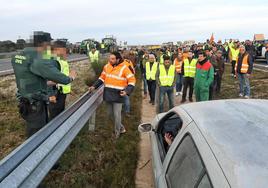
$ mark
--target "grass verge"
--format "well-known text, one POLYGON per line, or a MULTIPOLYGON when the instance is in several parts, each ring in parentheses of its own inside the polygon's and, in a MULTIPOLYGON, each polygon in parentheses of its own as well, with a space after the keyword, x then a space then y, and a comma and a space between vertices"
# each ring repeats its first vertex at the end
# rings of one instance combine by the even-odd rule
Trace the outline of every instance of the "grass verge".
MULTIPOLYGON (((268 99, 268 73, 266 72, 254 70, 251 79, 250 77, 251 94, 251 98, 262 99, 268 99)), ((227 63, 225 72, 223 77, 222 84, 221 92, 219 95, 215 96, 215 99, 225 99, 240 98, 238 97, 239 91, 239 84, 238 79, 232 78, 230 74, 231 72, 231 66, 227 63)))
POLYGON ((139 78, 134 92, 131 97, 131 117, 127 118, 123 116, 123 123, 127 129, 127 133, 123 135, 116 141, 113 136, 114 125, 108 118, 106 110, 106 106, 104 103, 97 109, 96 126, 96 130, 93 132, 89 132, 86 125, 84 128, 79 134, 61 158, 59 162, 60 164, 60 168, 52 171, 50 173, 45 179, 43 183, 47 187, 106 187, 135 187, 135 172, 138 159, 138 144, 140 139, 137 127, 141 119, 141 111, 140 111, 142 103, 141 98, 141 83, 139 78))

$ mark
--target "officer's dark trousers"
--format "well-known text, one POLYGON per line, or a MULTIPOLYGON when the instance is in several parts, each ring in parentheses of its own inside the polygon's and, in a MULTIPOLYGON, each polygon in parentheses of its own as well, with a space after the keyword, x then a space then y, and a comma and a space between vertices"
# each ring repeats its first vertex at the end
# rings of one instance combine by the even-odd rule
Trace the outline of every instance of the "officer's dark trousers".
POLYGON ((66 96, 67 96, 66 94, 58 93, 56 97, 56 103, 50 103, 49 106, 49 120, 51 120, 57 116, 62 112, 64 111, 65 107, 66 96))
POLYGON ((26 122, 26 134, 27 138, 31 137, 31 136, 47 124, 48 120, 47 110, 47 106, 46 102, 42 101, 37 101, 32 103, 34 104, 31 104, 27 101, 22 101, 24 102, 20 102, 19 109, 20 107, 20 113, 23 118, 26 122))
POLYGON ((189 86, 189 99, 192 99, 193 91, 194 82, 194 78, 190 77, 184 77, 183 86, 183 91, 182 100, 186 100, 186 97, 188 88, 189 86))
POLYGON ((151 102, 155 102, 155 98, 156 88, 156 81, 154 80, 147 80, 148 88, 149 93, 151 102))

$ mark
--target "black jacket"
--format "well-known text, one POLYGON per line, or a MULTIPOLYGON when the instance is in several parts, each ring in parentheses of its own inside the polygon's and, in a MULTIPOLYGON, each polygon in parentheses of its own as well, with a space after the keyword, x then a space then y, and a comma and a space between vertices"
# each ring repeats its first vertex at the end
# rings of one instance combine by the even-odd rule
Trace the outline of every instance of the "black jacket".
POLYGON ((245 55, 248 55, 248 65, 249 65, 248 69, 247 74, 251 74, 253 69, 253 60, 251 55, 246 52, 247 53, 242 54, 244 55, 239 54, 238 58, 237 67, 237 73, 244 74, 241 72, 242 62, 245 55))

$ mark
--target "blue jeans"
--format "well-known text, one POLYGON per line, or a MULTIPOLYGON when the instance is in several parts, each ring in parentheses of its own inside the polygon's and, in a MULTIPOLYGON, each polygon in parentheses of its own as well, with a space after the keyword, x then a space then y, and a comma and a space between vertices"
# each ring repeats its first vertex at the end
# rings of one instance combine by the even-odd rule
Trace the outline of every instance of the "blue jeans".
POLYGON ((144 94, 147 94, 148 90, 147 91, 148 87, 148 86, 145 74, 143 76, 143 82, 144 94))
POLYGON ((181 92, 183 83, 183 78, 184 78, 182 74, 181 73, 177 73, 176 88, 176 92, 181 92))
POLYGON ((242 74, 238 73, 239 85, 240 90, 240 94, 243 94, 245 96, 250 96, 250 84, 249 79, 246 74, 242 74))
POLYGON ((130 100, 128 95, 127 95, 125 96, 124 97, 124 109, 125 113, 130 113, 130 100))
POLYGON ((162 113, 164 109, 164 100, 165 94, 167 94, 169 102, 169 109, 173 108, 174 106, 174 94, 173 89, 175 89, 171 86, 172 87, 164 86, 160 86, 159 89, 159 113, 162 113))

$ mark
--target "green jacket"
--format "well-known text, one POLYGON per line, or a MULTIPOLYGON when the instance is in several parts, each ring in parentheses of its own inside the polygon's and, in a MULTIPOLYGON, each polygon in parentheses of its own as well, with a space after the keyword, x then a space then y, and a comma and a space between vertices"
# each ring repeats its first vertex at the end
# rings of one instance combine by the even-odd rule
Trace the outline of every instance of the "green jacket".
POLYGON ((214 79, 214 69, 211 63, 206 59, 202 62, 198 62, 196 68, 196 73, 194 81, 194 88, 201 88, 205 90, 208 90, 210 85, 211 85, 214 79))
POLYGON ((26 98, 31 101, 36 100, 48 100, 47 79, 57 83, 66 84, 71 83, 72 79, 60 72, 60 69, 58 64, 55 60, 51 60, 43 59, 41 54, 37 52, 35 48, 26 48, 21 54, 13 56, 11 61, 14 71, 16 79, 16 82, 18 90, 18 96, 26 98))

